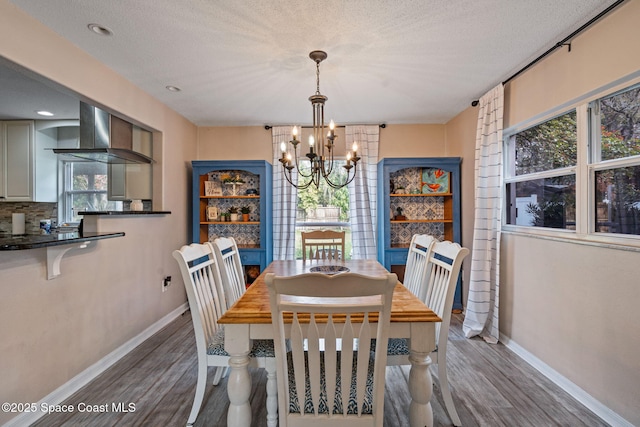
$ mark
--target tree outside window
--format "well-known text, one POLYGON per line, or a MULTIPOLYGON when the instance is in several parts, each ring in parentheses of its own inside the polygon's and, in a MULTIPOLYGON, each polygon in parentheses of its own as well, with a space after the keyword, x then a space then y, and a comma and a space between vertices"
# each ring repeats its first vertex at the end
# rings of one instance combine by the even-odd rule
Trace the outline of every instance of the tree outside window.
POLYGON ((622 161, 621 167, 604 168, 595 170, 595 231, 611 233, 640 235, 640 159, 636 156, 640 156, 640 87, 636 87, 595 102, 593 107, 595 120, 599 120, 600 133, 594 160, 594 164, 601 163, 604 167, 608 161, 622 161))

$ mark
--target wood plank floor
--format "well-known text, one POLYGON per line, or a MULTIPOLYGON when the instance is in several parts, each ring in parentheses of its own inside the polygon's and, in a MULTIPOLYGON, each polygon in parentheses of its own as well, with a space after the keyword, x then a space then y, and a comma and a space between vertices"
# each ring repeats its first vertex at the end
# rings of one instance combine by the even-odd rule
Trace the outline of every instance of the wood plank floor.
MULTIPOLYGON (((45 415, 33 427, 84 426, 98 427, 117 426, 184 426, 191 407, 196 381, 195 341, 189 311, 146 341, 65 402, 76 407, 74 413, 45 415), (94 405, 108 405, 109 412, 78 412, 79 403, 94 405), (119 412, 113 410, 113 403, 125 405, 135 404, 135 411, 119 412)), ((480 339, 465 339, 461 331, 462 315, 454 315, 451 326, 448 360, 449 377, 457 410, 464 426, 520 426, 607 426, 604 422, 501 344, 491 346, 480 339)), ((385 399, 385 427, 408 427, 407 407, 410 400, 407 389, 409 367, 388 367, 387 371, 385 399)), ((195 426, 225 427, 228 403, 225 378, 218 386, 208 386, 203 405, 195 426)), ((254 427, 266 426, 265 392, 266 376, 263 370, 251 370, 253 385, 251 399, 254 427)), ((434 397, 432 401, 435 426, 452 426, 445 410, 434 368, 434 397)))

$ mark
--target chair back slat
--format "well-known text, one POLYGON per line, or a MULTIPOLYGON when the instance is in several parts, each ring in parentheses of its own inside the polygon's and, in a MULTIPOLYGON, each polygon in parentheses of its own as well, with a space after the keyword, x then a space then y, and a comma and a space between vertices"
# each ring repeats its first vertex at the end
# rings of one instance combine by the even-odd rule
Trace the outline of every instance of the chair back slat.
MULTIPOLYGON (((299 351, 295 352, 292 352, 294 376, 298 401, 302 408, 304 408, 304 403, 299 402, 305 402, 305 380, 306 382, 304 353, 299 351)), ((294 348, 304 348, 304 337, 297 313, 293 313, 293 323, 291 333, 291 346, 294 348)), ((281 383, 279 379, 277 383, 281 383)), ((288 394, 283 395, 287 396, 288 394)))
POLYGON ((326 419, 328 425, 336 422, 335 417, 366 416, 371 417, 371 425, 382 426, 382 417, 384 405, 384 381, 391 302, 398 276, 391 274, 375 278, 352 273, 331 276, 318 273, 309 273, 290 277, 277 277, 269 273, 265 279, 269 290, 276 351, 279 397, 280 426, 286 426, 289 415, 313 418, 314 425, 319 425, 326 419), (295 386, 296 403, 288 400, 290 380, 295 386), (385 345, 377 346, 374 354, 370 351, 372 337, 385 345), (292 319, 289 335, 285 334, 285 319, 292 319), (286 341, 289 337, 291 363, 288 362, 286 341), (370 380, 373 384, 373 393, 369 392, 370 380))
POLYGON ((333 318, 330 317, 327 323, 324 336, 325 336, 325 373, 328 410, 329 414, 333 414, 335 410, 335 406, 336 388, 337 384, 336 380, 337 370, 337 356, 338 352, 337 341, 338 336, 336 330, 336 326, 333 321, 333 318))
POLYGON ((243 269, 236 241, 233 237, 223 237, 215 239, 213 243, 215 255, 219 265, 226 298, 227 308, 229 308, 242 296, 246 289, 243 269))
POLYGON ((301 233, 302 243, 302 249, 303 261, 310 260, 326 260, 335 261, 344 259, 345 243, 345 231, 340 232, 329 230, 318 230, 320 231, 304 232, 301 233))
POLYGON ((428 276, 427 271, 428 261, 431 255, 431 251, 436 239, 430 235, 420 234, 416 234, 412 238, 408 252, 403 285, 416 296, 422 300, 424 300, 427 287, 428 276))

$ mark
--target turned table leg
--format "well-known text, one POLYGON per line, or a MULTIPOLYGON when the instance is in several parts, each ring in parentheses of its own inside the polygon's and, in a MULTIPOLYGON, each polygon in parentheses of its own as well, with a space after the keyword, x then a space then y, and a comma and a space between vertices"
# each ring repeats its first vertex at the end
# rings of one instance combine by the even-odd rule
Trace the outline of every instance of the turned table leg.
POLYGON ((429 368, 431 360, 428 354, 420 354, 412 352, 409 358, 411 365, 409 379, 409 392, 412 400, 410 404, 409 413, 410 427, 433 427, 433 413, 430 401, 432 396, 433 390, 432 378, 429 368))
POLYGON ((433 384, 429 367, 432 361, 429 355, 435 348, 435 323, 431 322, 424 322, 411 324, 411 347, 409 359, 411 365, 408 384, 411 401, 409 409, 409 419, 411 427, 433 427, 433 413, 430 401, 433 393, 433 384))
POLYGON ((249 329, 247 325, 225 325, 225 349, 230 355, 229 363, 230 371, 227 384, 227 390, 230 403, 227 415, 227 427, 250 427, 252 419, 251 409, 249 399, 251 391, 251 378, 248 370, 249 360, 248 356, 251 344, 249 338, 249 329))

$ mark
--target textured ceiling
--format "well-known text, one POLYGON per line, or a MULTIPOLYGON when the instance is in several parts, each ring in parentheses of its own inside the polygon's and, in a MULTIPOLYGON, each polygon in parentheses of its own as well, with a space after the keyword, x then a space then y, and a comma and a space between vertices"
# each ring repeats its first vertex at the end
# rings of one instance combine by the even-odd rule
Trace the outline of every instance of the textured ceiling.
POLYGON ((315 92, 315 63, 308 58, 309 51, 320 49, 328 52, 328 59, 321 64, 320 91, 328 97, 325 114, 339 124, 382 123, 445 123, 494 86, 507 78, 609 6, 614 0, 338 0, 317 1, 279 0, 9 0, 14 4, 196 124, 202 126, 310 124, 312 112, 307 98, 315 92), (98 23, 114 31, 111 37, 98 36, 87 29, 88 23, 98 23), (168 92, 166 85, 181 87, 181 92, 168 92))

